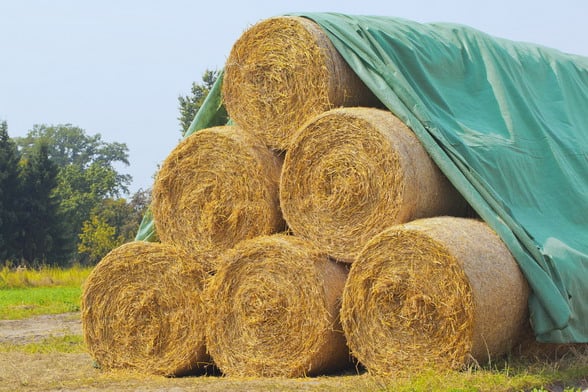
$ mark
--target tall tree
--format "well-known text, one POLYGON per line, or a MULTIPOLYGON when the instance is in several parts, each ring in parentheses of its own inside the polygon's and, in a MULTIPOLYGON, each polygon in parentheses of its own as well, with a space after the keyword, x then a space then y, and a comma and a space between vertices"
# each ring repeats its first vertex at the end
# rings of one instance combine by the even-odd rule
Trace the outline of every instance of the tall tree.
MULTIPOLYGON (((219 71, 206 70, 202 77, 202 83, 192 82, 191 94, 178 97, 180 114, 179 120, 182 134, 185 134, 189 127, 193 119, 203 103, 219 75, 219 71)), ((216 124, 211 124, 212 126, 217 125, 224 125, 227 121, 226 113, 224 116, 220 116, 216 124)))
POLYGON ((15 143, 9 138, 7 123, 3 120, 0 124, 0 262, 17 258, 16 236, 17 228, 17 205, 19 185, 19 163, 20 157, 15 143))
POLYGON ((60 203, 60 211, 71 233, 71 248, 77 249, 79 237, 84 222, 90 220, 92 211, 97 206, 105 199, 117 197, 127 192, 131 179, 131 175, 121 174, 116 170, 115 165, 120 163, 128 165, 128 147, 123 143, 105 143, 100 134, 92 135, 87 135, 83 129, 67 124, 54 126, 36 125, 25 137, 15 139, 21 149, 23 156, 27 157, 41 144, 47 145, 48 158, 57 165, 58 170, 55 194, 60 203))
POLYGON ((114 168, 115 162, 129 165, 127 144, 115 142, 107 143, 103 141, 100 134, 87 135, 83 129, 69 124, 63 124, 54 126, 36 125, 29 131, 25 137, 15 139, 24 156, 28 155, 36 146, 42 143, 47 145, 49 158, 60 168, 73 165, 85 170, 95 163, 108 168, 115 174, 115 182, 109 192, 116 195, 122 192, 126 192, 131 179, 129 175, 119 174, 114 168))
POLYGON ((54 192, 57 186, 58 166, 49 159, 47 145, 41 142, 23 162, 22 175, 18 214, 20 231, 19 229, 20 256, 30 265, 39 264, 66 264, 69 260, 71 249, 70 240, 67 229, 63 224, 63 220, 59 210, 59 201, 54 192))

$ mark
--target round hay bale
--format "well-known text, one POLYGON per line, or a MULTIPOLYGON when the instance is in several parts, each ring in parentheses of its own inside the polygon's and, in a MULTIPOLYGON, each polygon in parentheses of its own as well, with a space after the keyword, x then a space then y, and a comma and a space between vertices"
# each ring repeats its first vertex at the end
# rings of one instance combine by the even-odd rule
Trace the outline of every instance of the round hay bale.
POLYGON ((232 247, 239 241, 260 235, 283 231, 284 224, 279 205, 279 181, 282 159, 273 153, 255 137, 236 126, 218 126, 199 131, 182 140, 164 161, 153 186, 151 206, 157 232, 161 241, 178 245, 197 254, 207 254, 210 269, 215 270, 214 260, 221 252, 232 247))
POLYGON ((125 244, 113 250, 104 257, 91 273, 84 284, 81 305, 82 328, 85 343, 91 355, 104 370, 126 368, 146 373, 170 376, 190 374, 201 370, 211 362, 205 348, 204 325, 205 311, 202 295, 204 283, 208 276, 195 260, 183 250, 168 244, 137 241, 125 244))
POLYGON ((230 117, 239 125, 261 136, 268 146, 282 150, 288 148, 292 134, 308 119, 334 107, 345 106, 370 106, 381 105, 371 92, 349 67, 320 27, 312 21, 302 17, 282 16, 264 20, 249 28, 235 43, 226 62, 222 90, 223 101, 230 117))
POLYGON ((412 131, 390 112, 373 108, 339 108, 323 113, 301 128, 285 157, 280 186, 280 201, 284 217, 294 234, 311 240, 332 256, 343 262, 353 262, 367 240, 390 226, 424 217, 444 215, 465 215, 467 204, 430 158, 412 131))
POLYGON ((342 300, 341 320, 351 352, 374 374, 393 375, 417 372, 428 368, 443 369, 459 369, 472 361, 483 362, 501 356, 517 343, 528 323, 528 286, 514 259, 498 236, 483 222, 471 219, 448 217, 438 217, 419 220, 387 229, 368 242, 356 262, 352 265, 342 300))
POLYGON ((216 364, 224 374, 231 376, 272 377, 278 376, 289 377, 322 374, 338 370, 350 365, 350 357, 340 325, 339 318, 340 299, 347 273, 346 267, 331 260, 322 252, 305 240, 281 234, 277 234, 244 241, 222 255, 219 270, 212 279, 205 293, 211 301, 210 316, 206 323, 207 347, 216 364))

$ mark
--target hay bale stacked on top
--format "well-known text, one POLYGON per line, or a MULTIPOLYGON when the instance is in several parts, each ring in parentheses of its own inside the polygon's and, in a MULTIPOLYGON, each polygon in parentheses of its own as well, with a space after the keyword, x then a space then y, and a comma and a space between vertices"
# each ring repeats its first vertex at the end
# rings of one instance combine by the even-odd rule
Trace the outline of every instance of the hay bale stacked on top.
POLYGON ((152 209, 157 232, 161 241, 178 245, 198 254, 206 254, 210 271, 216 270, 215 259, 223 251, 231 248, 239 241, 257 236, 283 231, 284 224, 279 205, 278 188, 282 159, 271 151, 256 137, 235 126, 221 126, 198 131, 180 142, 164 161, 154 184, 152 194, 152 209))
POLYGON ((280 150, 288 149, 293 134, 309 119, 327 110, 341 106, 378 106, 379 101, 350 68, 318 25, 306 18, 289 16, 271 18, 260 22, 243 33, 233 46, 225 65, 224 83, 222 87, 223 101, 231 118, 243 128, 261 137, 268 146, 280 150))
POLYGON ((433 162, 412 131, 389 111, 372 108, 340 108, 325 112, 305 124, 294 137, 291 148, 286 153, 280 185, 280 202, 284 217, 294 233, 315 242, 332 256, 343 262, 353 262, 367 240, 393 224, 407 222, 417 218, 441 215, 465 215, 467 204, 433 162))

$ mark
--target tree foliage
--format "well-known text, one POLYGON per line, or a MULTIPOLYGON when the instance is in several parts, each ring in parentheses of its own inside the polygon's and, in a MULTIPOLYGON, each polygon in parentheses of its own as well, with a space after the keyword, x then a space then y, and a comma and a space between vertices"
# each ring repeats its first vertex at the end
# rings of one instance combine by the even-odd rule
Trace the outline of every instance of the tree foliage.
MULTIPOLYGON (((204 102, 219 75, 219 71, 206 70, 202 77, 202 83, 193 82, 191 88, 191 94, 178 97, 180 116, 178 119, 180 123, 182 134, 185 134, 192 122, 196 114, 204 102)), ((227 121, 227 116, 225 115, 220 118, 215 124, 211 124, 211 126, 218 125, 224 125, 227 121)))
MULTIPOLYGON (((42 125, 35 125, 31 131, 24 137, 15 139, 23 155, 27 156, 39 143, 47 145, 49 158, 57 165, 61 172, 65 168, 71 166, 82 172, 88 171, 96 174, 96 170, 92 171, 91 166, 98 166, 111 173, 114 180, 105 191, 111 196, 117 196, 128 191, 128 186, 131 180, 130 175, 119 174, 114 167, 116 163, 129 165, 127 144, 115 142, 108 143, 103 141, 100 134, 92 135, 87 135, 83 129, 69 124, 52 126, 42 125)), ((99 178, 91 178, 96 181, 99 178)))
POLYGON ((94 208, 91 214, 90 219, 84 222, 80 235, 80 241, 78 247, 78 251, 82 257, 80 261, 84 264, 93 264, 97 262, 115 247, 133 240, 137 231, 143 215, 150 201, 150 191, 139 190, 135 193, 130 201, 123 198, 115 199, 106 199, 94 208))
POLYGON ((41 143, 34 148, 29 157, 22 162, 21 187, 17 211, 19 220, 17 233, 20 245, 19 252, 21 259, 30 264, 46 264, 58 260, 68 260, 71 255, 71 237, 59 209, 59 201, 54 192, 56 188, 58 168, 56 164, 49 159, 47 145, 41 143))
POLYGON ((86 168, 93 162, 109 166, 115 162, 121 162, 128 165, 128 147, 123 143, 114 142, 108 143, 104 142, 100 134, 91 135, 87 135, 84 130, 71 124, 49 125, 34 125, 32 130, 29 131, 25 137, 15 139, 20 147, 23 154, 26 155, 39 144, 46 144, 48 149, 48 154, 52 161, 59 167, 63 167, 71 164, 86 168))
POLYGON ((71 235, 63 237, 69 239, 69 247, 75 251, 79 246, 80 235, 86 221, 92 223, 92 211, 98 207, 104 200, 118 197, 127 192, 131 179, 130 175, 121 174, 116 170, 115 165, 120 164, 128 165, 128 147, 123 143, 108 143, 103 141, 100 134, 89 135, 82 129, 69 124, 51 126, 45 125, 35 125, 31 131, 24 137, 15 139, 25 160, 30 158, 40 146, 44 146, 48 159, 56 168, 55 184, 53 192, 55 199, 58 200, 60 217, 71 235))
POLYGON ((20 155, 15 144, 8 134, 7 122, 3 121, 0 124, 0 260, 17 259, 16 239, 17 223, 18 223, 17 208, 19 184, 19 165, 20 155))
POLYGON ((114 196, 112 189, 116 187, 116 174, 112 169, 102 166, 97 163, 93 163, 86 169, 76 165, 68 165, 62 168, 59 174, 56 192, 61 198, 61 208, 64 214, 67 218, 74 232, 79 232, 84 221, 88 220, 93 209, 97 207, 104 199, 114 196))
POLYGON ((94 264, 101 260, 109 251, 124 243, 122 239, 116 235, 116 228, 110 225, 103 216, 96 215, 92 215, 90 219, 84 222, 81 233, 79 234, 80 240, 78 247, 78 251, 82 254, 86 256, 88 260, 88 264, 94 264))

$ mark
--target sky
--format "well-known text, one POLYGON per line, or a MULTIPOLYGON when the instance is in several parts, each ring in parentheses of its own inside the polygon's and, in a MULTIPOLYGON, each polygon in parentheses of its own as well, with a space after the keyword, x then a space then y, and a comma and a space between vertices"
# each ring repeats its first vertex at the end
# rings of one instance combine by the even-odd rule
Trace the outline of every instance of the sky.
POLYGON ((36 124, 71 124, 85 130, 88 135, 100 134, 104 142, 122 142, 128 146, 130 165, 117 167, 119 172, 133 176, 130 193, 150 188, 157 168, 180 140, 178 96, 189 94, 192 82, 200 82, 206 69, 222 69, 232 46, 243 32, 257 22, 273 16, 296 12, 335 12, 358 15, 377 15, 398 17, 421 22, 449 22, 467 25, 498 37, 539 44, 582 56, 588 56, 588 0, 532 1, 498 0, 479 2, 468 0, 427 1, 423 0, 346 0, 248 1, 126 0, 81 1, 77 0, 0 0, 0 121, 6 121, 10 137, 24 136, 36 124))

